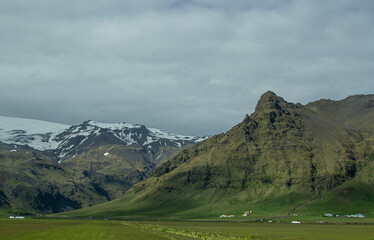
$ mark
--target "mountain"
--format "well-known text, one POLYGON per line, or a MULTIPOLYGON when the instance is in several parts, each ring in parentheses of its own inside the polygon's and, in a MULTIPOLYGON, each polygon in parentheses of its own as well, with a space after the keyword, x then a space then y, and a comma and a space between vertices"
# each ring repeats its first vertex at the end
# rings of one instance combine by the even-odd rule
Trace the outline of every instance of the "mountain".
POLYGON ((165 132, 158 129, 137 125, 123 123, 113 124, 107 124, 90 121, 86 121, 79 125, 72 126, 36 120, 4 117, 0 117, 0 210, 39 213, 59 212, 93 205, 120 197, 129 187, 150 175, 159 163, 174 155, 182 149, 203 140, 203 138, 179 135, 165 132))
POLYGON ((15 149, 13 145, 0 144, 0 214, 9 212, 14 213, 44 213, 59 212, 97 204, 108 200, 104 195, 94 189, 94 185, 86 182, 82 182, 74 181, 74 172, 67 168, 63 167, 55 161, 41 152, 31 148, 25 147, 19 147, 15 149))
POLYGON ((150 148, 157 146, 164 146, 181 147, 201 141, 205 138, 198 137, 186 136, 169 133, 155 128, 148 128, 142 125, 122 123, 112 124, 104 123, 100 123, 93 121, 86 121, 79 125, 72 126, 61 124, 29 119, 15 118, 0 116, 0 141, 8 144, 25 145, 41 151, 48 151, 59 160, 63 160, 98 145, 105 144, 118 144, 128 146, 134 145, 141 146, 146 146, 150 148))
POLYGON ((296 211, 319 215, 325 212, 351 213, 356 211, 374 216, 374 129, 374 95, 358 95, 349 97, 340 101, 321 100, 304 105, 291 103, 286 101, 272 92, 268 91, 262 95, 253 114, 245 117, 243 121, 224 134, 214 136, 183 151, 157 167, 151 176, 130 188, 122 198, 90 208, 68 213, 72 216, 84 216, 88 214, 98 216, 155 215, 189 218, 216 217, 223 213, 239 214, 250 209, 256 213, 270 216, 287 214, 296 211))

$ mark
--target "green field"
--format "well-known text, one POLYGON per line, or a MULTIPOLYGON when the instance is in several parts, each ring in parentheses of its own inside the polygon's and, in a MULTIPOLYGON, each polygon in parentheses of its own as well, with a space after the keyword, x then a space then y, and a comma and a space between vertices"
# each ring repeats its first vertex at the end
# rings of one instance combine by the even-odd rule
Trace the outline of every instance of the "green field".
POLYGON ((0 220, 0 239, 52 239, 56 240, 61 239, 104 239, 108 240, 113 239, 119 240, 120 239, 310 239, 337 239, 341 240, 348 239, 374 239, 374 224, 297 224, 281 223, 247 222, 208 222, 186 221, 131 221, 109 220, 83 220, 61 219, 6 219, 4 218, 0 220))

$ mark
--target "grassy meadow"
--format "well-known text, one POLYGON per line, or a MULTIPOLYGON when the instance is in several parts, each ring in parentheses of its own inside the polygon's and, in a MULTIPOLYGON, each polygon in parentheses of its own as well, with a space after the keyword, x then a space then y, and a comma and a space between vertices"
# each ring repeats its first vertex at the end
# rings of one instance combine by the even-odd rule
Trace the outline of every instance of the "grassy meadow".
POLYGON ((226 221, 138 221, 110 220, 89 220, 67 219, 8 219, 4 218, 0 220, 0 239, 36 239, 40 240, 45 239, 77 239, 81 240, 88 239, 103 239, 107 240, 114 239, 212 239, 310 239, 337 239, 342 240, 347 239, 374 239, 374 224, 299 224, 281 223, 226 221))

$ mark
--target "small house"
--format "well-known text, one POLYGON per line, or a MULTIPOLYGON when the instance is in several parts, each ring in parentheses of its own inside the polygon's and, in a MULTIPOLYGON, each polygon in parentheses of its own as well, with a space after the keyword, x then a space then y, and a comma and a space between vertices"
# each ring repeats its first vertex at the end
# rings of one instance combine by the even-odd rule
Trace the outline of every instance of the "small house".
POLYGON ((324 213, 324 217, 333 217, 333 213, 324 213))

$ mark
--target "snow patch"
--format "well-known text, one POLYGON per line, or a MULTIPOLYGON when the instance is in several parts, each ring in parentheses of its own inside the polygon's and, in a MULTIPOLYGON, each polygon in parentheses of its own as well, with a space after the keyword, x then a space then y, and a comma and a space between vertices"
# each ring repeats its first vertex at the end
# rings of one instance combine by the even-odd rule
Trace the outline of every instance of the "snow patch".
POLYGON ((93 126, 96 126, 100 128, 103 128, 113 130, 120 130, 124 128, 141 128, 141 125, 134 124, 120 123, 101 123, 94 121, 90 121, 87 123, 93 126))
POLYGON ((36 134, 43 134, 53 132, 58 132, 62 130, 64 130, 70 127, 69 125, 62 124, 49 122, 45 121, 29 119, 17 118, 0 116, 0 131, 6 131, 8 132, 14 130, 22 130, 26 132, 24 133, 29 135, 36 134))

